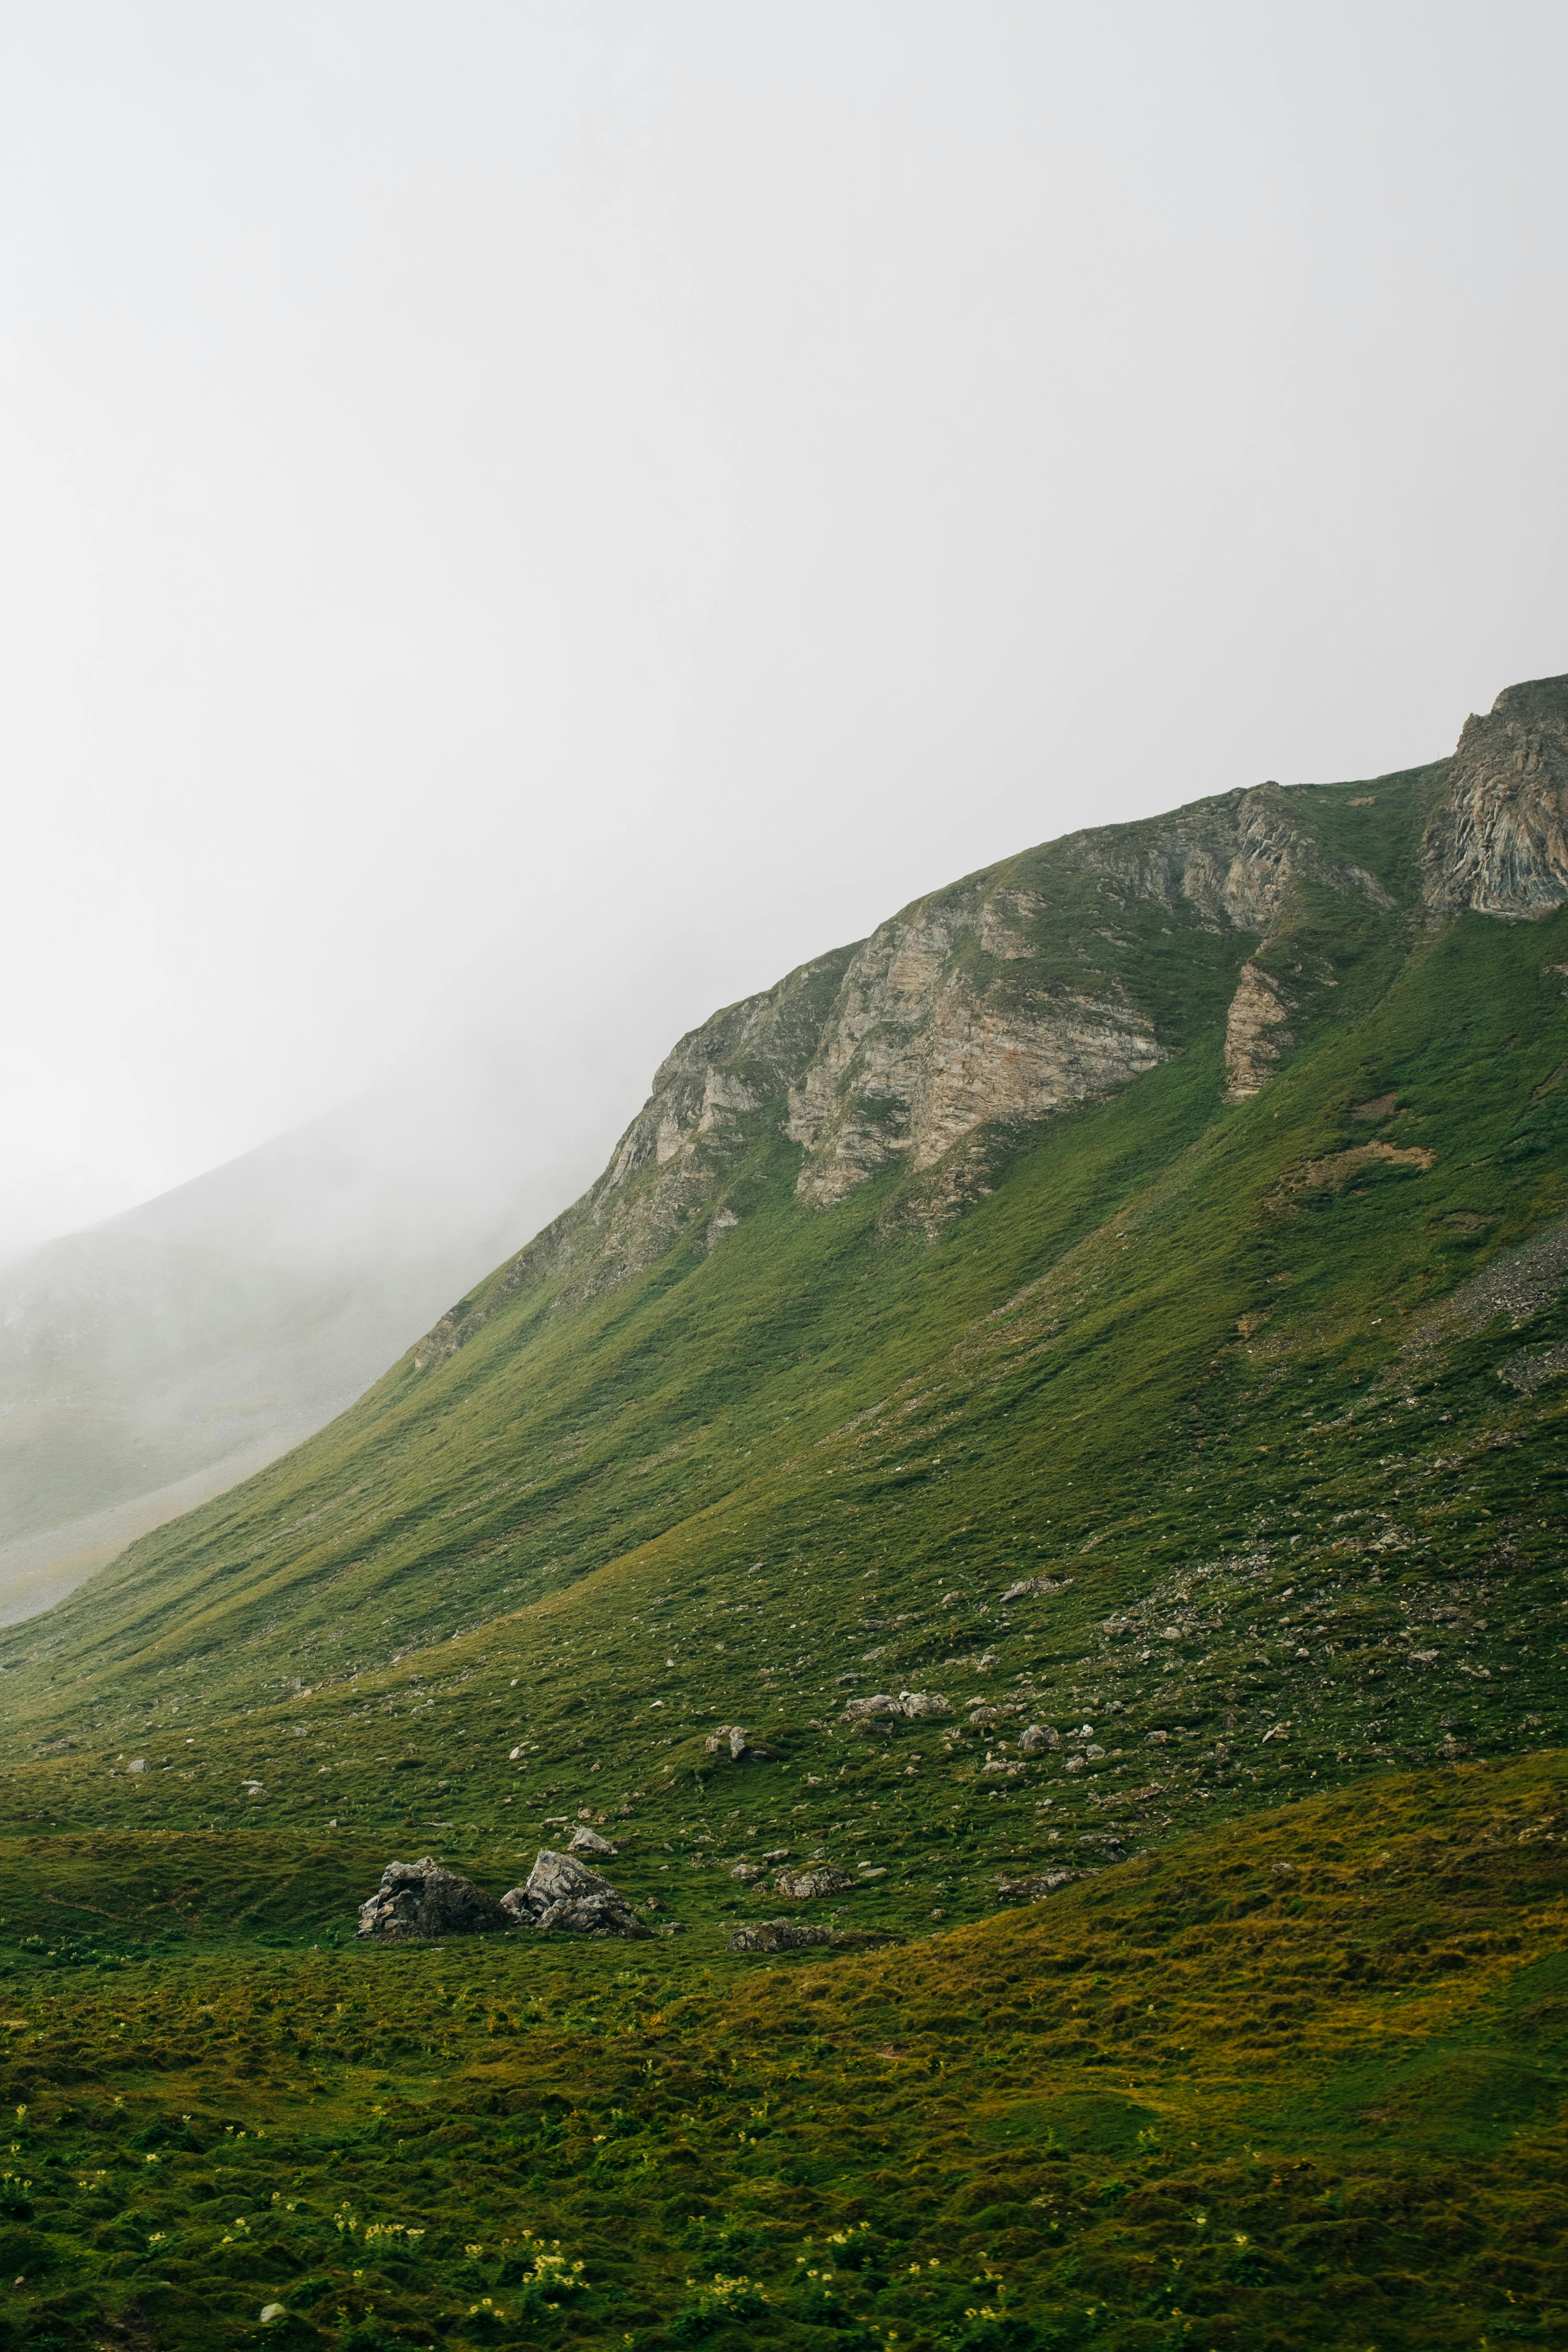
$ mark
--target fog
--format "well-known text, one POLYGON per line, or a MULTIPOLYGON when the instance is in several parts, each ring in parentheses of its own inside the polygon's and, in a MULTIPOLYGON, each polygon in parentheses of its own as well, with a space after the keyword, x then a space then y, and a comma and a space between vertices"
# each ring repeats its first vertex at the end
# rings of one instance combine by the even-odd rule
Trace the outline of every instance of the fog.
MULTIPOLYGON (((659 0, 658 4, 12 0, 0 17, 0 730, 8 890, 0 940, 0 1252, 107 1218, 431 1061, 495 1067, 520 1216, 598 1162, 678 1033, 921 891, 1037 839, 1244 783, 1363 773, 1440 754, 1505 682, 1564 668, 1564 12, 1552 5, 922 5, 922 0, 659 0)), ((459 1181, 464 1121, 432 1118, 435 1194, 459 1181)))

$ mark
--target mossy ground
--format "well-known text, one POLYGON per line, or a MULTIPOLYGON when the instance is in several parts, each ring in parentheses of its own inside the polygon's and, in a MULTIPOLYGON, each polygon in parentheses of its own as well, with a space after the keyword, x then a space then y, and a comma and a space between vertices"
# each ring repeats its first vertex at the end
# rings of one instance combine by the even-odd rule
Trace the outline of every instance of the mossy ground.
MULTIPOLYGON (((6 2343, 518 2343, 854 2346, 1426 2347, 1561 2342, 1568 2323, 1563 2126, 1568 1765, 1554 1754, 1385 1780, 1199 1833, 1017 1911, 877 1956, 740 1960, 710 1927, 675 1944, 564 1948, 523 1937, 407 1949, 262 1952, 233 1928, 205 1953, 26 1969, 8 1988, 13 2114, 5 2185, 6 2343), (263 2331, 260 2308, 277 2301, 292 2315, 263 2331)), ((160 1878, 177 1842, 152 1841, 160 1878)))
POLYGON ((410 1360, 289 1460, 143 1543, 49 1618, 0 1635, 8 1759, 0 1968, 17 2018, 20 2341, 228 2344, 275 2298, 342 2344, 557 2332, 586 2341, 1409 2347, 1562 2341, 1556 1980, 1556 1750, 1564 1745, 1563 1381, 1515 1375, 1568 1339, 1561 1281, 1522 1276, 1485 1311, 1447 1311, 1553 1232, 1568 1205, 1568 921, 1431 925, 1409 904, 1409 847, 1430 780, 1314 802, 1330 848, 1375 871, 1405 912, 1302 898, 1278 952, 1318 977, 1292 1055, 1253 1102, 1221 1104, 1221 1033, 1237 943, 1120 910, 1124 946, 1168 991, 1171 1058, 1115 1098, 993 1142, 990 1190, 931 1246, 889 1175, 821 1216, 802 1211, 776 1101, 737 1128, 713 1183, 741 1221, 712 1253, 697 1229, 633 1282, 558 1314, 549 1284, 495 1289, 465 1347, 423 1373, 410 1360), (390 1857, 434 1852, 499 1894, 584 1817, 626 1844, 609 1872, 667 1935, 617 1948, 509 1943, 379 1955, 350 1949, 354 1909, 390 1857), (778 1852, 839 1861, 859 1879, 837 1916, 913 1939, 887 1958, 745 1961, 722 1948, 735 1921, 783 1907, 734 1866, 778 1852), (847 1726, 846 1697, 910 1688, 946 1694, 949 1719, 847 1726), (1098 1874, 1013 1916, 997 1882, 1059 1862, 1098 1874), (773 1755, 733 1764, 706 1739, 736 1721, 773 1755), (1030 1719, 1063 1735, 1047 1756, 1018 1751, 1030 1719))

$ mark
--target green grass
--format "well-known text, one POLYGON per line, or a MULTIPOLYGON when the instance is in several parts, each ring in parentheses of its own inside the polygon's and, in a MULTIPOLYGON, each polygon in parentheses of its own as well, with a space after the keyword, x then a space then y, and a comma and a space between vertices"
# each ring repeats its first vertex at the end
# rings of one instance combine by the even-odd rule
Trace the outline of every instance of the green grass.
POLYGON ((1373 1799, 1327 1795, 1192 1837, 1025 1908, 878 1957, 740 1961, 709 1931, 673 1945, 559 1947, 526 1939, 378 1951, 260 1953, 236 1939, 118 1969, 35 1965, 8 1987, 14 2103, 3 2248, 27 2284, 6 2305, 0 2343, 79 2345, 115 2309, 169 2347, 249 2341, 264 2302, 288 2306, 281 2342, 682 2344, 989 2346, 1445 2347, 1560 2342, 1563 2326, 1564 1763, 1557 1755, 1384 1780, 1373 1799))
MULTIPOLYGON (((0 1965, 30 2032, 11 2061, 26 2127, 113 2157, 87 2220, 39 2206, 38 2295, 17 2341, 81 2343, 117 2308, 129 2343, 242 2342, 268 2298, 342 2345, 557 2333, 590 2343, 1415 2347, 1560 2340, 1558 1838, 1530 1834, 1564 1748, 1563 1381, 1521 1391, 1499 1369, 1568 1339, 1564 1296, 1543 1276, 1503 1310, 1459 1312, 1476 1276, 1551 1236, 1565 1210, 1568 920, 1429 924, 1414 903, 1414 851, 1436 772, 1296 793, 1329 856, 1373 871, 1398 903, 1303 884, 1268 952, 1305 991, 1292 1053, 1252 1102, 1222 1104, 1224 1014, 1247 941, 1130 897, 1064 846, 998 870, 1038 898, 1036 963, 1152 1001, 1167 1059, 1112 1098, 988 1139, 988 1191, 931 1242, 918 1179, 889 1169, 820 1215, 798 1202, 782 1090, 708 1144, 707 1188, 656 1262, 607 1289, 591 1282, 594 1198, 453 1312, 454 1353, 395 1367, 349 1415, 259 1477, 145 1540, 48 1618, 5 1632, 0 1965), (388 1858, 434 1852, 499 1894, 584 1818, 623 1843, 610 1874, 667 1934, 639 1946, 478 1945, 381 1955, 352 1949, 353 1913, 388 1858), (775 1850, 840 1862, 863 1883, 816 1914, 909 1938, 888 1957, 744 1962, 723 1948, 734 1925, 784 1907, 731 1872, 775 1850), (942 1692, 947 1720, 846 1725, 850 1695, 942 1692), (1058 1863, 1097 1874, 1020 1915, 998 1916, 999 1882, 1058 1863), (188 2115, 178 2138, 130 2192, 129 2138, 188 2115), (527 2233, 584 2263, 588 2287, 555 2293, 527 2233), (705 1740, 737 1721, 773 1755, 735 1764, 705 1740), (366 2245, 333 2215, 426 2231, 366 2245), (1019 1755, 1031 1720, 1064 1735, 1057 1750, 1019 1755), (741 1220, 712 1253, 703 1236, 721 1201, 741 1220), (1062 1588, 1003 1604, 1011 1583, 1038 1574, 1062 1588)), ((805 1023, 841 956, 779 992, 805 1023)), ((1152 828, 1100 837, 1143 856, 1152 828)))

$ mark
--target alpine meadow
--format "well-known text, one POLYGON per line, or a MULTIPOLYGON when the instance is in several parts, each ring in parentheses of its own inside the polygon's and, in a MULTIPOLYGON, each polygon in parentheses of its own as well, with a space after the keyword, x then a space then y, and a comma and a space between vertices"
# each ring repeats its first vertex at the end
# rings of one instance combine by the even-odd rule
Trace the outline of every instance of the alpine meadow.
POLYGON ((246 1482, 137 1541, 47 1614, 0 1630, 5 1823, 0 1966, 9 2126, 0 2210, 0 2347, 549 2347, 728 2352, 1468 2352, 1568 2343, 1564 1428, 1568 1403, 1568 677, 1510 687, 1445 761, 1362 782, 1259 786, 1047 844, 939 890, 681 1039, 598 1181, 319 1433, 246 1482))

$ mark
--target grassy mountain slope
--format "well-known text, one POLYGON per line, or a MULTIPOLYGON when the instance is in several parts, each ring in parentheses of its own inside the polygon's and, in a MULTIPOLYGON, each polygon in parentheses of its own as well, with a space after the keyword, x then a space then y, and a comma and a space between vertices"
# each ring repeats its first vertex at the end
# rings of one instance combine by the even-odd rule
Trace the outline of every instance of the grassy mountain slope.
MULTIPOLYGON (((289 2102, 271 2037, 329 1982, 374 2013, 405 1958, 333 1954, 388 1853, 435 1850, 499 1892, 581 1818, 627 1842, 611 1874, 683 1941, 560 1956, 548 1945, 414 1956, 432 1982, 551 2004, 552 1984, 689 1986, 693 2035, 730 2033, 728 1927, 781 1906, 770 1880, 731 1874, 753 1855, 826 1856, 861 1881, 823 1914, 920 1938, 920 1956, 816 1964, 837 1986, 926 1982, 939 2009, 1003 2014, 967 1978, 972 1933, 1050 1982, 1058 1938, 1175 1868, 1222 1875, 1280 1833, 1314 1840, 1397 1806, 1456 1836, 1475 1791, 1555 1785, 1568 1652, 1562 1637, 1568 912, 1535 898, 1528 922, 1438 902, 1451 874, 1537 873, 1518 847, 1531 812, 1474 721, 1454 762, 1355 786, 1272 788, 1037 850, 943 892, 683 1039, 599 1184, 454 1310, 340 1422, 255 1479, 139 1544, 78 1597, 0 1643, 16 1898, 0 1930, 19 1985, 57 1968, 184 1969, 233 1988, 269 2130, 289 2102), (847 1700, 908 1689, 944 1694, 947 1717, 846 1721, 847 1700), (1091 1874, 1019 1921, 994 1921, 1008 1884, 1047 1868, 1091 1874), (708 1739, 737 1722, 772 1754, 736 1761, 708 1739)), ((719 2174, 636 2195, 646 2310, 567 2300, 546 2324, 542 2275, 456 2269, 384 2326, 483 2335, 496 2305, 593 2342, 658 2341, 681 2309, 671 2266, 748 2269, 719 2174)), ((1110 2255, 1065 2259, 1035 2231, 1017 2320, 867 2306, 849 2341, 1056 2343, 1197 2341, 1165 2297, 1138 2302, 1110 2255)), ((1508 2339, 1505 2284, 1454 2252, 1471 2301, 1352 2302, 1343 2337, 1308 2334, 1307 2287, 1279 2268, 1221 2282, 1250 2335, 1203 2303, 1204 2342, 1457 2343, 1508 2339)), ((1390 2276, 1442 2273, 1411 2094, 1391 2106, 1396 2158, 1375 2194, 1352 2165, 1326 2185, 1390 2276)), ((1147 2056, 1131 2021, 1169 2000, 1166 1909, 1122 1939, 1142 2003, 1060 2054, 1068 2072, 1147 2056)), ((603 2020, 570 2060, 607 2137, 669 2122, 603 2020)), ((1222 2047, 1196 1971, 1179 2055, 1226 2069, 1235 2115, 1280 2114, 1266 2036, 1222 2047)), ((830 2343, 826 2308, 790 2304, 769 2272, 756 2310, 688 2305, 685 2336, 830 2343)), ((1510 2077, 1533 2122, 1494 2149, 1496 2213, 1538 2198, 1534 2131, 1555 2128, 1556 2082, 1525 2056, 1510 2077)), ((867 2218, 908 2239, 913 2144, 894 2138, 867 2218)), ((1260 1958, 1219 1937, 1214 1967, 1254 1972, 1292 2021, 1303 1994, 1275 1944, 1260 1958)), ((361 2301, 323 2273, 310 2326, 351 2341, 361 2301)), ((1386 2092, 1364 2019, 1332 2063, 1386 2092)), ((809 2169, 785 2172, 777 2250, 811 2211, 809 2169)), ((1308 2101, 1289 2120, 1290 2165, 1328 2163, 1308 2101)), ((826 2180, 855 2135, 819 2084, 826 2180)), ((1529 2285, 1529 2328, 1546 2342, 1556 2240, 1529 2285)), ((1545 1965, 1563 1915, 1543 1896, 1530 1930, 1545 1965)), ((1372 1882, 1361 1876, 1332 1916, 1338 1952, 1372 1882)), ((987 2037, 963 2063, 1028 2071, 987 2037)), ((267 2176, 318 2163, 303 2138, 267 2176)), ((1319 2227, 1286 2199, 1280 2230, 1319 2227)), ((1563 680, 1530 693, 1568 711, 1563 680)))

